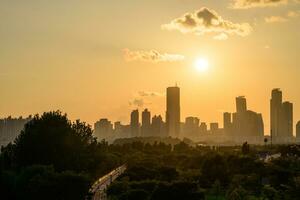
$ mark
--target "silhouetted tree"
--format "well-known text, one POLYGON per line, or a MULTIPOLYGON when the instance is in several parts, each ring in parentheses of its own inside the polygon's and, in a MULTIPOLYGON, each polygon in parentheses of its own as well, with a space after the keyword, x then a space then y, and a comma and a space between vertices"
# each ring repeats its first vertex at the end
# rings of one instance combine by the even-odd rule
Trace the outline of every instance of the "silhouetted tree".
POLYGON ((244 144, 243 142, 242 149, 242 153, 245 155, 250 153, 250 146, 246 141, 244 144))
POLYGON ((92 135, 91 127, 79 121, 72 123, 68 120, 66 115, 62 115, 60 111, 52 112, 45 113, 41 116, 37 115, 29 122, 26 124, 24 129, 15 141, 13 149, 13 163, 19 168, 20 168, 32 165, 53 165, 56 170, 62 170, 85 171, 96 167, 99 163, 101 159, 101 156, 97 150, 97 144, 96 140, 92 135))

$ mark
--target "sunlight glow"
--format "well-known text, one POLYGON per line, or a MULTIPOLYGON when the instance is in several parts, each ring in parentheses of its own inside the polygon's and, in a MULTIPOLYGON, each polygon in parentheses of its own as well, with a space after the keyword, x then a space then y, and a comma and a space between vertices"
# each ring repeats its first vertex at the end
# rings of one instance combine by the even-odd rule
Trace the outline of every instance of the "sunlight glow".
POLYGON ((203 58, 198 58, 195 62, 195 66, 196 70, 200 72, 204 72, 208 70, 209 68, 209 63, 207 59, 203 58))

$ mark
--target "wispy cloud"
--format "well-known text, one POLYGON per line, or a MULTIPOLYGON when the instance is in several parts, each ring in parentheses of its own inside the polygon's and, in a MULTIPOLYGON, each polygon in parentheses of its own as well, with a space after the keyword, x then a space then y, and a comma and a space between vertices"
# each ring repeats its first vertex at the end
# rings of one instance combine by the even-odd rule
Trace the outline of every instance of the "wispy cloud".
POLYGON ((259 7, 264 7, 275 6, 287 4, 290 1, 288 0, 232 0, 230 7, 236 9, 245 9, 259 7))
POLYGON ((265 18, 265 22, 270 23, 286 22, 287 21, 291 18, 295 18, 299 16, 300 12, 298 11, 290 11, 285 15, 287 16, 273 16, 267 17, 265 18))
MULTIPOLYGON (((299 17, 300 13, 300 11, 289 11, 287 15, 288 17, 292 18, 299 17)), ((299 1, 300 3, 300 0, 299 1)))
POLYGON ((138 94, 139 96, 144 97, 153 97, 164 96, 164 94, 158 92, 144 91, 139 91, 138 94))
MULTIPOLYGON (((194 12, 187 13, 180 17, 173 20, 169 23, 161 26, 163 30, 167 30, 171 31, 176 30, 182 33, 192 33, 198 35, 202 35, 208 33, 215 33, 219 35, 222 34, 222 39, 224 39, 225 35, 232 34, 241 36, 245 36, 249 35, 252 31, 252 27, 247 23, 234 23, 228 20, 223 19, 217 12, 208 8, 204 7, 194 12)), ((219 38, 221 37, 216 37, 219 38)))
POLYGON ((224 33, 220 33, 220 34, 213 37, 215 40, 227 40, 228 39, 228 35, 224 33))
POLYGON ((166 94, 162 93, 151 91, 138 91, 132 96, 134 96, 132 100, 129 101, 129 105, 135 107, 144 107, 146 105, 150 105, 153 99, 155 98, 164 97, 165 95, 166 94))
POLYGON ((185 59, 185 56, 177 54, 161 53, 155 50, 145 51, 132 51, 128 49, 123 49, 123 55, 125 60, 128 61, 136 61, 153 62, 157 63, 158 62, 170 62, 181 61, 185 59))
POLYGON ((143 107, 145 103, 144 100, 144 99, 139 98, 141 99, 136 98, 131 101, 129 101, 129 105, 135 107, 143 107))
POLYGON ((265 22, 270 23, 284 22, 288 21, 288 19, 284 17, 280 16, 269 16, 271 17, 266 17, 265 20, 265 22))

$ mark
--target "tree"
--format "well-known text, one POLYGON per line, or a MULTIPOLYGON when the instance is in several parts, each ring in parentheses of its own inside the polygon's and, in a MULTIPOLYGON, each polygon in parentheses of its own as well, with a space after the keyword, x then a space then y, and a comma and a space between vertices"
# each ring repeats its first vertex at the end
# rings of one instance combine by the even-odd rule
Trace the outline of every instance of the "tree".
POLYGON ((32 165, 53 165, 55 169, 60 171, 67 170, 72 170, 77 172, 90 170, 96 167, 99 162, 100 162, 101 156, 97 150, 97 141, 92 135, 92 131, 91 127, 79 121, 72 123, 69 121, 66 115, 62 115, 60 111, 44 113, 42 116, 36 115, 31 121, 26 124, 24 129, 15 141, 12 149, 13 163, 17 168, 21 168, 32 165))
POLYGON ((202 174, 200 180, 206 187, 210 187, 214 182, 218 180, 222 185, 226 185, 228 183, 229 177, 227 164, 223 157, 221 155, 217 154, 216 155, 208 156, 208 154, 206 158, 204 161, 201 172, 202 172, 202 174))
POLYGON ((268 138, 264 138, 264 142, 265 146, 266 146, 268 142, 268 138))
POLYGON ((243 142, 242 149, 242 153, 245 155, 250 153, 250 146, 246 141, 244 144, 243 142))
POLYGON ((46 200, 61 199, 65 199, 80 200, 84 198, 89 188, 89 179, 84 175, 80 174, 76 174, 73 172, 67 171, 60 173, 54 171, 53 167, 45 166, 30 166, 32 167, 27 167, 22 170, 17 179, 16 188, 17 199, 32 200, 37 200, 42 199, 46 200))

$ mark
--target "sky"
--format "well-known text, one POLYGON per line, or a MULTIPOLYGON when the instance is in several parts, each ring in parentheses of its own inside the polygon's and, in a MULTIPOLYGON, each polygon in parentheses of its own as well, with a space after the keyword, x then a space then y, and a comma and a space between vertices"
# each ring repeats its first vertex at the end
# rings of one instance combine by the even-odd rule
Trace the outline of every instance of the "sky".
POLYGON ((199 117, 202 122, 218 122, 222 125, 222 115, 224 111, 235 112, 235 97, 242 95, 247 97, 248 109, 264 114, 265 132, 269 133, 269 102, 272 88, 282 88, 284 100, 294 102, 294 122, 300 120, 300 92, 299 88, 300 62, 300 1, 296 0, 146 0, 88 0, 0 0, 0 117, 28 115, 57 109, 67 113, 72 120, 80 119, 91 124, 102 118, 128 123, 131 110, 149 108, 152 114, 165 115, 165 88, 177 84, 181 89, 181 120, 188 116, 199 117), (195 63, 199 58, 209 63, 206 70, 197 70, 195 63))

